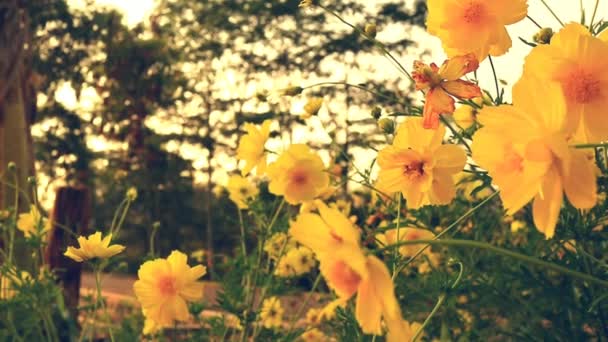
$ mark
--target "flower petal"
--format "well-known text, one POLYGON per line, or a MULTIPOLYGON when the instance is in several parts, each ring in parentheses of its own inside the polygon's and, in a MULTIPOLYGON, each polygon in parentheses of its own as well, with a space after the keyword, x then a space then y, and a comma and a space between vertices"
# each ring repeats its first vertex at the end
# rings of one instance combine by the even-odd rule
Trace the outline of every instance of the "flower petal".
POLYGON ((555 228, 558 220, 559 214, 563 200, 563 191, 562 182, 555 168, 551 168, 545 177, 542 186, 542 192, 535 197, 533 204, 533 218, 536 228, 545 235, 547 239, 552 238, 555 232, 555 228))

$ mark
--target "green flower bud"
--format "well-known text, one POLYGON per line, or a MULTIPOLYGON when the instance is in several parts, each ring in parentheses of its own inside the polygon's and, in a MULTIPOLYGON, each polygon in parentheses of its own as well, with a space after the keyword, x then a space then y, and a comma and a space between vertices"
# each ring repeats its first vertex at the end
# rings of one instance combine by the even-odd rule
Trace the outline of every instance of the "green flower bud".
POLYGON ((370 37, 373 38, 375 38, 377 34, 377 28, 375 24, 369 23, 365 25, 364 30, 365 34, 370 37))
POLYGON ((534 43, 535 42, 539 44, 549 44, 554 33, 552 29, 550 28, 543 28, 533 36, 534 43))
POLYGON ((383 132, 387 134, 391 134, 394 133, 395 129, 395 121, 389 118, 383 118, 378 121, 378 126, 383 132))
POLYGON ((382 113, 382 109, 378 106, 377 106, 373 108, 371 112, 372 117, 377 120, 379 119, 382 113))

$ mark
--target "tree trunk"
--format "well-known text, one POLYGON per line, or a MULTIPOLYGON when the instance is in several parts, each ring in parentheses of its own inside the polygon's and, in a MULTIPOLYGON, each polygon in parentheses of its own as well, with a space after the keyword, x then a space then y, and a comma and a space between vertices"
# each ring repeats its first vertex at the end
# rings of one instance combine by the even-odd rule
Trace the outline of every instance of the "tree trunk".
POLYGON ((63 255, 68 246, 76 246, 77 242, 76 237, 80 235, 86 235, 91 215, 91 197, 88 189, 84 186, 66 186, 57 189, 56 197, 51 217, 53 223, 53 227, 50 234, 45 256, 46 263, 57 276, 63 288, 63 292, 66 306, 70 311, 73 317, 77 317, 77 310, 79 299, 80 281, 82 268, 82 264, 74 261, 68 258, 63 255))

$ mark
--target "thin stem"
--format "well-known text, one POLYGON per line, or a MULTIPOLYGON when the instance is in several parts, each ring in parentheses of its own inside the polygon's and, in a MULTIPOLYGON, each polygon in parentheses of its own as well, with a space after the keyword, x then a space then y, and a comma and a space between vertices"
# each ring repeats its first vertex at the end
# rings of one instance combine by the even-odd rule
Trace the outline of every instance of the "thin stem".
POLYGON ((440 240, 412 240, 397 242, 382 249, 398 248, 405 245, 425 244, 432 245, 438 245, 473 248, 483 249, 533 265, 554 271, 560 273, 604 287, 608 288, 608 281, 597 278, 588 274, 583 273, 549 262, 544 261, 536 258, 502 248, 483 242, 470 240, 448 239, 444 239, 440 240))
POLYGON ((608 148, 608 143, 592 143, 590 144, 581 144, 571 145, 570 147, 576 148, 577 149, 596 148, 602 148, 600 147, 608 148))
MULTIPOLYGON (((397 234, 396 241, 400 241, 400 225, 402 197, 401 193, 398 194, 397 215, 397 220, 396 224, 397 234)), ((395 260, 393 264, 393 269, 392 280, 394 281, 395 278, 398 273, 396 272, 397 268, 397 264, 399 259, 400 254, 399 253, 399 249, 395 249, 394 254, 394 258, 395 260)))
POLYGON ((540 29, 544 28, 536 21, 531 17, 529 15, 525 16, 532 22, 540 29))
POLYGON ((431 312, 427 317, 412 339, 412 341, 417 341, 424 329, 429 323, 433 316, 435 315, 446 299, 448 294, 442 293, 439 297, 437 302, 435 306, 431 312))
POLYGON ((237 209, 238 213, 240 230, 241 238, 241 246, 244 259, 247 260, 247 252, 245 240, 245 232, 242 214, 242 212, 238 207, 237 209))
POLYGON ((113 234, 113 239, 116 239, 123 224, 130 207, 131 201, 127 200, 121 216, 116 226, 111 229, 111 231, 113 234))
POLYGON ((553 16, 560 24, 562 27, 565 26, 564 24, 556 14, 546 2, 545 0, 540 0, 543 4, 549 11, 553 16))
POLYGON ((495 67, 493 61, 492 57, 489 54, 488 57, 491 67, 493 75, 495 85, 496 93, 496 97, 497 101, 496 101, 498 105, 502 102, 499 85, 498 79, 495 67))
POLYGON ((592 32, 593 28, 593 23, 595 19, 597 12, 600 0, 596 0, 594 8, 590 22, 589 27, 589 28, 592 32))
POLYGON ((106 305, 101 292, 101 273, 102 267, 98 267, 95 273, 96 288, 97 292, 96 299, 100 303, 106 320, 106 324, 108 325, 108 329, 110 336, 111 341, 114 342, 114 339, 112 327, 112 323, 109 317, 106 305))
POLYGON ((315 279, 315 280, 311 289, 304 300, 300 307, 296 313, 292 318, 290 323, 290 327, 288 333, 288 334, 292 332, 295 326, 295 324, 297 320, 297 318, 301 316, 304 310, 311 299, 322 278, 322 274, 319 274, 315 279))
MULTIPOLYGON (((474 207, 470 209, 463 215, 451 224, 444 230, 435 236, 433 241, 439 240, 438 239, 449 232, 457 226, 461 222, 477 211, 480 208, 490 201, 500 193, 496 191, 474 207)), ((432 244, 428 244, 418 250, 408 261, 403 264, 399 270, 400 272, 408 265, 412 262, 428 248, 432 244)))
POLYGON ((411 75, 403 66, 386 48, 382 43, 378 41, 374 38, 368 35, 361 29, 351 24, 341 17, 340 15, 324 6, 318 5, 321 8, 335 17, 343 23, 355 30, 358 33, 370 41, 383 52, 386 57, 398 66, 398 69, 403 73, 413 82, 415 82, 411 75))
POLYGON ((360 85, 337 81, 325 81, 327 82, 322 82, 303 87, 302 89, 307 89, 315 87, 320 87, 332 85, 339 85, 344 86, 347 88, 351 87, 359 89, 365 91, 374 95, 378 97, 383 98, 390 101, 394 101, 402 104, 409 107, 409 104, 401 102, 398 98, 386 95, 376 91, 370 89, 360 85))
POLYGON ((459 141, 465 147, 469 153, 472 153, 472 150, 470 146, 463 136, 453 127, 451 125, 446 118, 442 115, 439 116, 439 117, 441 121, 450 131, 459 141))

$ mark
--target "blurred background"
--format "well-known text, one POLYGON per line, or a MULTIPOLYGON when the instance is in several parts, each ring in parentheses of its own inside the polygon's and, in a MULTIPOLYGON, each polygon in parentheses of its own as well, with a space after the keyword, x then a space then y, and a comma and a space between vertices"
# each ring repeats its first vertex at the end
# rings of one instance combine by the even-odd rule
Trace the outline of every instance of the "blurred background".
MULTIPOLYGON (((92 195, 91 230, 107 228, 127 189, 134 186, 140 194, 126 219, 120 242, 127 245, 128 271, 136 271, 142 255, 148 254, 148 242, 154 223, 161 225, 157 236, 160 255, 167 255, 172 248, 190 252, 213 248, 218 256, 229 256, 237 241, 236 207, 222 190, 230 174, 239 172, 234 152, 244 123, 275 119, 269 149, 277 151, 287 143, 307 143, 322 150, 326 165, 335 165, 344 177, 351 167, 367 169, 376 152, 369 148, 386 141, 370 113, 377 104, 370 94, 352 87, 312 87, 302 96, 288 98, 277 96, 280 89, 292 86, 308 87, 321 82, 344 82, 364 86, 400 100, 382 102, 384 114, 406 111, 402 102, 421 104, 411 85, 379 51, 344 24, 319 9, 298 9, 299 0, 213 0, 197 1, 175 0, 40 0, 30 1, 4 0, 1 6, 0 77, 0 104, 24 113, 26 130, 31 131, 31 137, 19 142, 5 135, 0 159, 5 166, 14 151, 27 151, 21 164, 37 169, 40 202, 44 208, 51 209, 58 188, 68 186, 86 187, 92 195), (317 116, 302 120, 303 106, 311 95, 324 98, 324 105, 317 116), (23 40, 25 49, 17 49, 16 39, 23 40)), ((326 4, 354 25, 377 24, 378 37, 407 69, 416 58, 440 63, 444 60, 439 41, 424 32, 425 0, 391 1, 342 0, 326 4)), ((525 21, 511 27, 514 43, 512 54, 496 59, 500 79, 511 85, 519 76, 523 56, 530 50, 517 36, 530 40, 536 29, 531 22, 525 21)), ((531 1, 531 14, 543 25, 556 25, 537 1, 531 1)), ((579 9, 578 1, 561 1, 553 7, 566 18, 579 9)), ((489 65, 483 64, 478 73, 482 88, 493 89, 489 65)), ((345 188, 357 185, 346 182, 345 188)))

